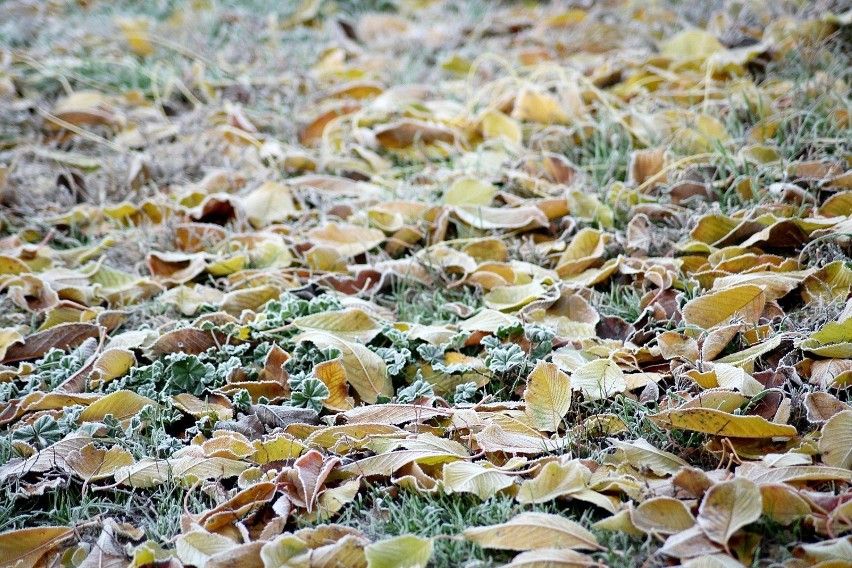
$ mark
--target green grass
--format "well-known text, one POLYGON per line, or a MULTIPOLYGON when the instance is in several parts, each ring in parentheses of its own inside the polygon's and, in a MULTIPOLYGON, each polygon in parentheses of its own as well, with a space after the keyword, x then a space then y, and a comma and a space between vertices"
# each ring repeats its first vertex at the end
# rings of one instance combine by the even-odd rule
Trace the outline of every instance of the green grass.
POLYGON ((193 490, 171 483, 166 483, 146 491, 117 488, 98 490, 88 487, 85 491, 81 482, 72 478, 67 480, 58 488, 46 491, 45 495, 26 498, 17 493, 20 487, 19 483, 7 483, 3 489, 0 500, 0 532, 29 527, 50 525, 77 526, 109 516, 119 522, 127 522, 144 531, 148 538, 160 543, 168 541, 181 530, 181 518, 186 510, 192 513, 199 513, 215 505, 215 501, 197 489, 193 490))
POLYGON ((393 282, 390 292, 378 300, 395 310, 399 320, 427 325, 439 322, 456 322, 461 318, 457 310, 459 304, 475 310, 482 306, 481 297, 475 290, 465 286, 450 288, 443 286, 431 288, 412 280, 399 279, 393 282))

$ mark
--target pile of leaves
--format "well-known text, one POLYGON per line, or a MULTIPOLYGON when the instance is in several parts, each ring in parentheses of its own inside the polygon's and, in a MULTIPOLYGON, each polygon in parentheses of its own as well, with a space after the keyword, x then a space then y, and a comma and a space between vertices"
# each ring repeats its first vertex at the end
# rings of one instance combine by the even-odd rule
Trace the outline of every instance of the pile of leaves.
POLYGON ((638 0, 580 6, 419 1, 371 3, 309 1, 270 9, 246 2, 8 2, 0 6, 0 221, 0 562, 3 566, 136 567, 222 566, 313 567, 669 565, 700 566, 845 566, 852 557, 852 164, 849 87, 852 13, 830 3, 719 1, 697 7, 638 0), (391 504, 414 498, 475 510, 503 507, 496 522, 452 529, 371 530, 365 517, 387 518, 391 504))

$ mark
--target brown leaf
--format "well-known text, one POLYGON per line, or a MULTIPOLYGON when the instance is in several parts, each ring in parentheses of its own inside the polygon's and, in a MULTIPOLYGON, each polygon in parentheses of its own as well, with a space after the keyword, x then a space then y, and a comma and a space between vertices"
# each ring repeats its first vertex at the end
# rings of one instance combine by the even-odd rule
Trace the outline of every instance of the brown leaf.
POLYGON ((2 363, 7 363, 35 359, 41 357, 53 348, 64 350, 76 348, 89 338, 97 339, 100 335, 100 326, 87 323, 68 323, 58 325, 44 331, 28 336, 20 343, 14 343, 7 348, 2 363))
POLYGON ((48 526, 44 526, 10 531, 0 534, 0 556, 7 567, 34 568, 46 553, 75 534, 75 528, 48 526))

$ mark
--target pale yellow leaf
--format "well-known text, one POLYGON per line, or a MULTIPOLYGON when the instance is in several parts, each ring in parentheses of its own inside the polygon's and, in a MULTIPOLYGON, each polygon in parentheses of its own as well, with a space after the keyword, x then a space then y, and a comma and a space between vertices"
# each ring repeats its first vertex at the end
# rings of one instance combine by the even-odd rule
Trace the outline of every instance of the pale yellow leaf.
POLYGON ((332 248, 341 256, 350 257, 364 253, 376 247, 385 240, 384 234, 381 230, 348 224, 334 223, 328 223, 321 227, 313 229, 307 232, 308 239, 315 244, 332 248))
POLYGON ((647 468, 659 475, 672 475, 676 473, 683 467, 688 466, 687 462, 675 454, 661 450, 655 447, 642 437, 632 441, 621 441, 610 437, 609 443, 623 452, 628 462, 636 469, 647 468))
POLYGON ((495 186, 483 180, 470 177, 465 177, 457 180, 448 188, 444 194, 444 202, 449 205, 471 205, 488 206, 497 190, 495 186))
POLYGON ((827 465, 840 468, 852 469, 852 410, 845 410, 832 416, 824 425, 819 443, 819 447, 823 462, 827 465))
POLYGON ((393 396, 394 391, 391 379, 387 372, 386 365, 383 359, 362 344, 347 341, 325 331, 309 331, 301 334, 294 339, 298 341, 308 341, 323 349, 332 347, 342 352, 341 362, 346 371, 346 376, 349 383, 364 401, 370 403, 375 403, 379 395, 393 396))
POLYGON ((204 566, 210 557, 230 550, 236 547, 237 543, 232 540, 221 535, 200 530, 195 530, 178 536, 175 542, 175 548, 177 556, 185 565, 204 566))
POLYGON ((365 554, 367 561, 367 568, 426 568, 432 555, 433 544, 431 539, 412 535, 405 535, 369 544, 365 549, 365 554))
POLYGON ((507 522, 502 524, 470 528, 463 532, 465 537, 485 548, 522 551, 548 548, 601 549, 595 536, 578 524, 560 515, 544 513, 527 512, 519 514, 507 522))
POLYGON ((363 343, 368 343, 379 334, 383 326, 380 321, 360 308, 353 307, 338 311, 330 311, 306 316, 293 320, 292 325, 304 331, 321 331, 328 332, 346 341, 359 341, 363 343))
POLYGON ((598 359, 586 363, 577 368, 570 376, 571 389, 581 391, 586 400, 598 400, 605 399, 615 394, 626 392, 627 384, 622 371, 615 362, 609 359, 598 359))
POLYGON ((262 227, 273 223, 286 221, 297 211, 289 187, 279 182, 267 181, 243 197, 242 203, 250 222, 257 227, 262 227))
POLYGON ((525 403, 525 413, 535 427, 548 432, 556 431, 559 427, 571 404, 571 382, 567 374, 561 371, 556 364, 539 361, 527 379, 527 385, 523 395, 523 399, 525 403))
POLYGON ((506 474, 492 467, 488 467, 479 463, 464 461, 456 461, 445 465, 443 469, 443 487, 448 494, 457 493, 472 493, 484 500, 493 496, 498 492, 514 484, 514 477, 506 474))
POLYGON ((717 483, 709 489, 705 495, 700 507, 697 522, 709 539, 726 547, 728 542, 735 532, 758 519, 762 515, 763 506, 761 493, 757 484, 745 478, 737 478, 733 480, 717 483))
POLYGON ((570 496, 587 488, 586 481, 590 474, 589 470, 575 459, 565 464, 555 461, 549 462, 543 466, 535 478, 526 480, 522 484, 516 499, 521 503, 544 503, 560 497, 570 496))
POLYGON ((646 500, 639 504, 631 513, 631 520, 634 526, 648 534, 670 535, 688 529, 694 525, 696 521, 692 514, 683 502, 671 497, 662 496, 646 500))

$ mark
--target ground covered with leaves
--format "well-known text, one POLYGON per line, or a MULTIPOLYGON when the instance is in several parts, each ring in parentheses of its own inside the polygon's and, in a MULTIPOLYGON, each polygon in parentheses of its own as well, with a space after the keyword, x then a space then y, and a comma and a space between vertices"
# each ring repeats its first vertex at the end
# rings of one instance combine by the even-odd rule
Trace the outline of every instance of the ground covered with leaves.
POLYGON ((852 168, 849 89, 852 13, 844 2, 634 0, 554 4, 411 0, 269 3, 250 0, 12 2, 0 8, 0 566, 137 567, 692 566, 848 566, 852 555, 852 168))

